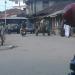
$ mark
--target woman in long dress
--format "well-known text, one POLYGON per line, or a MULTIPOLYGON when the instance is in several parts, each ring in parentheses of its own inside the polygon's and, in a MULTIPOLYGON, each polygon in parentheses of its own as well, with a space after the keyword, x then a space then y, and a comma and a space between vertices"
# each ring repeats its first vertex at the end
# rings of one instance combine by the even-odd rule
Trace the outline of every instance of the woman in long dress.
POLYGON ((70 26, 68 24, 64 24, 65 36, 68 37, 70 36, 70 26))

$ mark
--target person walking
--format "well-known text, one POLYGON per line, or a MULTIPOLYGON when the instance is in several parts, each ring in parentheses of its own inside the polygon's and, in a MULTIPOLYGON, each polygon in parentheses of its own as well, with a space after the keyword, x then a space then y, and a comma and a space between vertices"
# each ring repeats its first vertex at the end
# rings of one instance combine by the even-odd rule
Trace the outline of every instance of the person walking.
POLYGON ((2 25, 0 34, 1 40, 1 44, 3 47, 3 45, 5 41, 5 29, 2 25))
POLYGON ((64 24, 65 36, 66 37, 68 37, 69 39, 70 35, 70 27, 68 23, 67 22, 66 20, 64 23, 64 24))
POLYGON ((43 34, 44 35, 45 35, 46 29, 46 23, 45 19, 42 19, 40 23, 40 27, 43 34))

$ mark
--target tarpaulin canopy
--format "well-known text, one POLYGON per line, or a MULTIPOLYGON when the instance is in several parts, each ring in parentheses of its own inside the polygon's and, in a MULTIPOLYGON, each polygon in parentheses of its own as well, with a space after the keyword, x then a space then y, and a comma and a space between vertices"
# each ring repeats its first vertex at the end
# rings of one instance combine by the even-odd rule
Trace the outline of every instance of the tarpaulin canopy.
POLYGON ((75 3, 74 3, 67 5, 64 9, 64 15, 63 16, 66 21, 67 19, 68 24, 73 27, 75 27, 75 3))

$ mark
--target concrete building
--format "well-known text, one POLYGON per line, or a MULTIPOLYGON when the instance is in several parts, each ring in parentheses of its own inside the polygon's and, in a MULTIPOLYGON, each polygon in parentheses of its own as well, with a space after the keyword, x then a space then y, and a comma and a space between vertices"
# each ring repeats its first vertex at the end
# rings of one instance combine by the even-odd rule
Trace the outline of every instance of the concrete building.
POLYGON ((30 11, 31 14, 36 14, 36 12, 38 12, 47 8, 54 5, 55 4, 59 3, 57 2, 61 3, 65 1, 75 1, 73 0, 24 0, 27 5, 30 6, 31 13, 30 11))
POLYGON ((35 14, 35 13, 40 11, 48 7, 53 5, 54 3, 54 1, 48 0, 27 0, 26 3, 30 8, 31 11, 30 14, 35 14))
POLYGON ((28 15, 30 11, 28 10, 30 10, 28 4, 27 6, 25 2, 27 1, 25 0, 8 0, 14 2, 15 3, 13 7, 14 8, 20 9, 25 11, 25 15, 26 13, 28 15))

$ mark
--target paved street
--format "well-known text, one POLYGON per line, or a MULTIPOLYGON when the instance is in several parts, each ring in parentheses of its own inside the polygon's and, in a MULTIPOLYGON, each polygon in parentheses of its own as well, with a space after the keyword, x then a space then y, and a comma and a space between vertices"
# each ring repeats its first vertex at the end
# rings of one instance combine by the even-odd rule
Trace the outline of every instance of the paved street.
POLYGON ((68 38, 57 36, 51 35, 53 36, 43 36, 40 34, 39 36, 35 36, 33 33, 33 35, 29 34, 26 35, 26 37, 23 37, 18 34, 13 34, 9 35, 6 35, 6 41, 5 45, 13 45, 16 47, 11 49, 5 50, 1 50, 0 48, 0 75, 68 75, 68 72, 70 72, 69 67, 69 63, 75 53, 75 37, 68 38))

